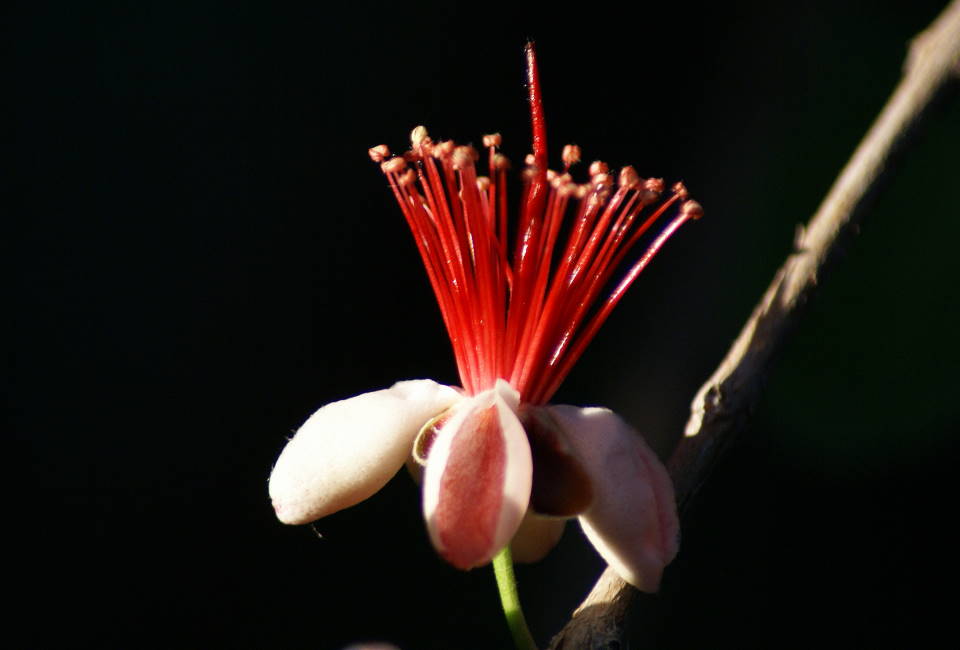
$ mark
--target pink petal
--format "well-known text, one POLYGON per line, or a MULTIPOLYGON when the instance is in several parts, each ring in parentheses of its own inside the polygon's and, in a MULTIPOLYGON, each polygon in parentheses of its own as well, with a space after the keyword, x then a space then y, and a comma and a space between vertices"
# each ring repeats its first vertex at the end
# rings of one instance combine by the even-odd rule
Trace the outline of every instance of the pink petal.
POLYGON ((400 469, 410 452, 413 439, 426 421, 463 397, 455 390, 428 380, 401 381, 390 388, 363 394, 323 406, 306 421, 284 448, 270 476, 269 491, 278 519, 287 524, 307 523, 362 501, 378 491, 400 469))
POLYGON ((663 569, 677 553, 679 527, 672 484, 665 468, 640 435, 618 416, 607 409, 566 406, 550 406, 551 411, 567 434, 570 444, 577 450, 593 481, 594 503, 580 518, 583 530, 598 552, 623 579, 640 590, 654 592, 658 588, 663 569))
POLYGON ((438 552, 454 566, 467 569, 487 563, 514 535, 528 506, 532 476, 530 448, 523 429, 515 413, 520 396, 502 379, 496 387, 459 402, 449 421, 442 427, 431 447, 424 475, 424 513, 431 539, 438 552))

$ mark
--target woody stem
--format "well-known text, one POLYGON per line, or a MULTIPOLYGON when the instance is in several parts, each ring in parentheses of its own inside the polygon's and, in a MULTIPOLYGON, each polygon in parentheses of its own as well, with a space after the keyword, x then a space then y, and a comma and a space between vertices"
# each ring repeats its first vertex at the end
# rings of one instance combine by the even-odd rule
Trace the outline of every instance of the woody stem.
POLYGON ((537 650, 536 645, 528 629, 519 599, 513 567, 512 556, 508 545, 493 558, 493 567, 504 613, 517 650, 537 650))

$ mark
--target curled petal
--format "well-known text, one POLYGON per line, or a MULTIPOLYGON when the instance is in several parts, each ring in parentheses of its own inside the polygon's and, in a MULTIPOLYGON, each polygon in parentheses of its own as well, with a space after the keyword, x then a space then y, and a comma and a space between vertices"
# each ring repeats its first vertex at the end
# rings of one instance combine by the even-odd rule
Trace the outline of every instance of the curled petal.
POLYGON ((624 580, 643 591, 653 592, 658 589, 663 568, 672 560, 677 551, 679 527, 672 483, 663 465, 637 432, 618 416, 607 409, 552 406, 550 410, 564 429, 571 445, 577 450, 591 477, 594 490, 594 504, 579 518, 585 534, 603 558, 624 580))
POLYGON ((430 450, 424 474, 423 509, 431 539, 438 552, 455 567, 466 569, 485 564, 510 541, 517 529, 529 503, 532 475, 531 453, 524 431, 516 415, 519 395, 502 379, 496 387, 459 402, 449 420, 438 432, 430 450))
POLYGON ((542 516, 530 509, 525 515, 510 545, 513 561, 523 563, 531 563, 540 561, 556 546, 563 534, 567 520, 563 518, 542 516))
POLYGON ((400 381, 390 388, 363 394, 323 406, 306 421, 284 448, 270 476, 269 491, 278 518, 286 524, 301 524, 310 522, 364 500, 383 487, 402 465, 409 454, 413 440, 423 423, 463 397, 456 390, 429 380, 400 381))

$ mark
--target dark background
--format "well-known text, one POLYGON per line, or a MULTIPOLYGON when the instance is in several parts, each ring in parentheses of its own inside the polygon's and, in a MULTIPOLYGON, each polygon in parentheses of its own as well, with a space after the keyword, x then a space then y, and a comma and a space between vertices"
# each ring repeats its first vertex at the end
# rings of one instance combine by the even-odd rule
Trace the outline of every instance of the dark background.
MULTIPOLYGON (((338 3, 330 7, 213 2, 27 4, 7 20, 12 118, 11 219, 12 295, 6 540, 12 634, 27 633, 27 646, 337 648, 362 639, 386 639, 406 648, 503 647, 509 644, 489 570, 461 573, 444 565, 428 546, 413 482, 401 475, 375 498, 320 522, 315 533, 276 523, 266 495, 266 478, 286 436, 320 404, 417 376, 457 381, 442 325, 406 226, 366 148, 384 142, 401 151, 411 127, 423 123, 437 136, 467 142, 500 130, 507 155, 518 162, 529 148, 521 49, 527 36, 537 39, 554 163, 562 143, 576 141, 586 156, 687 183, 707 217, 682 231, 634 287, 558 395, 558 401, 612 406, 666 450, 681 432, 690 398, 721 357, 791 245, 795 226, 810 215, 897 82, 908 39, 935 18, 942 2, 736 3, 653 5, 506 6, 488 3, 338 3)), ((831 274, 780 359, 752 425, 704 490, 661 591, 636 619, 637 647, 874 647, 884 641, 924 645, 953 628, 954 548, 958 301, 956 180, 960 119, 956 93, 937 110, 831 274)), ((519 568, 520 587, 534 633, 542 643, 557 630, 603 566, 574 525, 557 551, 539 565, 519 568)))

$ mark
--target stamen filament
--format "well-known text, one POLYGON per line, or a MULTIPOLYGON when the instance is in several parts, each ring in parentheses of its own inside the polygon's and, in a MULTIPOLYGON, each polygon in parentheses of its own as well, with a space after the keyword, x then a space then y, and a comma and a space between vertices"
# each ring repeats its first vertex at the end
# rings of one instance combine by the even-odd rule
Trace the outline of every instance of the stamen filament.
POLYGON ((542 94, 532 43, 527 45, 528 81, 532 147, 523 176, 524 184, 514 239, 511 246, 507 207, 506 160, 499 152, 501 140, 499 133, 483 137, 489 176, 478 176, 475 164, 480 157, 474 149, 447 142, 432 142, 423 126, 411 132, 412 148, 402 157, 391 157, 385 145, 371 149, 371 157, 381 164, 413 235, 448 331, 464 390, 471 395, 492 387, 502 377, 519 391, 523 402, 536 404, 548 401, 626 291, 666 241, 683 223, 702 214, 699 204, 688 200, 684 186, 675 185, 670 196, 661 201, 662 180, 641 178, 628 166, 615 177, 604 162, 590 164, 588 184, 574 185, 568 170, 581 159, 579 146, 563 147, 563 173, 547 170, 547 146, 542 94), (682 200, 679 214, 667 225, 604 300, 600 298, 615 272, 654 223, 682 200))

